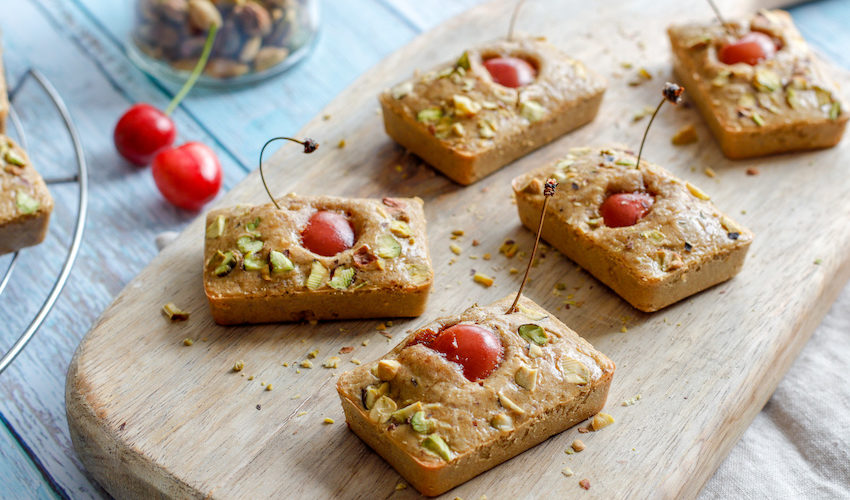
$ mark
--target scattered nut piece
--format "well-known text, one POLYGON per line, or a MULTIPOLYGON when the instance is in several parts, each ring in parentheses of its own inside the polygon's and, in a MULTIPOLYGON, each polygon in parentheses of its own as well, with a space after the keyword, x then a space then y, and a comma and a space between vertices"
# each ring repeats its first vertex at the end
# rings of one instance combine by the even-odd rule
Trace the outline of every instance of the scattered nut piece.
POLYGON ((183 345, 185 346, 189 346, 193 345, 194 341, 190 338, 185 338, 183 341, 183 345))
POLYGON ((322 367, 330 369, 334 368, 338 368, 338 364, 340 360, 340 358, 336 356, 333 356, 324 361, 322 367))
POLYGON ((673 136, 671 140, 672 144, 677 145, 685 145, 694 143, 698 141, 698 136, 695 128, 693 124, 689 124, 679 129, 673 136))
POLYGON ((575 474, 574 473, 571 468, 567 467, 566 467, 561 471, 564 476, 569 477, 573 476, 575 474))
POLYGON ((705 175, 711 178, 715 178, 717 174, 716 173, 712 168, 708 167, 707 166, 704 170, 705 175))
POLYGON ((590 488, 590 484, 589 480, 585 478, 586 479, 582 479, 579 483, 580 487, 586 490, 589 490, 590 488))
POLYGON ((747 168, 746 173, 749 176, 755 176, 760 174, 760 170, 758 168, 752 167, 751 168, 747 168))
POLYGON ((395 487, 396 492, 397 491, 400 491, 405 489, 407 488, 407 484, 402 481, 399 481, 395 487))
POLYGON ((335 422, 335 420, 334 419, 329 417, 325 417, 323 421, 324 424, 334 424, 335 422))
POLYGON ((449 247, 452 252, 456 255, 460 255, 462 253, 462 249, 457 245, 455 244, 451 244, 449 247))
POLYGON ((580 452, 584 450, 586 447, 584 443, 580 440, 577 439, 573 441, 571 445, 572 449, 576 451, 576 452, 580 452))
POLYGON ((337 147, 340 149, 344 148, 346 146, 346 142, 345 139, 341 139, 338 143, 337 147))
POLYGON ((611 415, 601 412, 594 416, 591 422, 591 427, 593 431, 597 431, 613 423, 614 423, 614 419, 611 415))
POLYGON ((174 321, 184 321, 189 319, 190 313, 179 308, 172 302, 170 302, 162 306, 162 312, 169 320, 174 321))
POLYGON ((244 361, 240 360, 233 365, 232 370, 235 372, 239 372, 243 370, 244 366, 244 361))
POLYGON ((486 287, 492 286, 494 282, 494 278, 491 277, 478 272, 476 272, 473 277, 474 281, 486 287))
POLYGON ((626 407, 635 405, 641 398, 641 394, 638 394, 622 402, 621 405, 622 406, 626 407))
POLYGON ((303 368, 313 369, 313 363, 309 360, 305 360, 300 363, 300 366, 303 368))
POLYGON ((273 389, 273 385, 270 383, 266 385, 266 391, 272 391, 273 389))
POLYGON ((356 365, 360 365, 362 364, 360 360, 355 358, 353 358, 349 361, 352 363, 356 365))
POLYGON ((311 359, 315 359, 318 355, 319 351, 319 349, 315 349, 311 351, 310 351, 307 356, 311 359))

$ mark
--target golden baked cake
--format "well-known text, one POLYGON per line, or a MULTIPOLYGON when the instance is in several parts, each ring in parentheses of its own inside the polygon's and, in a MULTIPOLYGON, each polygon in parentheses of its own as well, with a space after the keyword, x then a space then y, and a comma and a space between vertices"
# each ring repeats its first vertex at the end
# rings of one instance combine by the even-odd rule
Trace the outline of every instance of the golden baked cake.
POLYGON ((8 137, 0 134, 0 255, 41 243, 46 235, 53 206, 53 200, 42 178, 32 165, 26 153, 8 137))
POLYGON ((691 24, 669 27, 668 32, 672 47, 675 73, 690 95, 708 124, 725 155, 730 158, 746 158, 784 152, 831 147, 840 141, 848 119, 848 113, 830 69, 811 50, 794 25, 789 13, 778 10, 762 10, 745 20, 728 24, 728 30, 719 24, 691 24))
POLYGON ((438 495, 458 485, 599 412, 604 406, 615 368, 614 363, 566 326, 529 299, 522 298, 514 313, 505 313, 513 300, 511 296, 485 307, 473 306, 458 315, 438 319, 415 331, 380 360, 360 366, 340 376, 337 386, 349 428, 384 458, 411 484, 424 495, 438 495), (469 344, 478 341, 490 345, 489 350, 469 350, 469 344))
POLYGON ((578 61, 571 59, 542 39, 525 38, 513 41, 499 41, 465 51, 456 62, 443 65, 407 80, 384 92, 379 96, 386 131, 390 137, 456 182, 465 185, 473 183, 518 158, 576 128, 594 119, 606 88, 605 80, 578 61), (497 78, 500 62, 517 64, 510 77, 497 78))
POLYGON ((278 200, 281 210, 272 203, 258 206, 240 206, 212 211, 207 216, 204 275, 204 287, 215 321, 221 325, 327 319, 418 316, 424 310, 433 277, 426 236, 426 226, 422 200, 417 198, 351 199, 323 196, 307 197, 291 194, 278 200))
POLYGON ((648 312, 655 311, 732 277, 740 271, 753 236, 751 232, 718 210, 702 190, 677 178, 662 168, 642 160, 639 168, 635 167, 636 158, 633 153, 620 149, 573 148, 563 159, 515 178, 512 183, 520 218, 526 227, 535 230, 543 199, 543 181, 552 176, 563 185, 550 201, 541 237, 608 286, 637 309, 648 312))

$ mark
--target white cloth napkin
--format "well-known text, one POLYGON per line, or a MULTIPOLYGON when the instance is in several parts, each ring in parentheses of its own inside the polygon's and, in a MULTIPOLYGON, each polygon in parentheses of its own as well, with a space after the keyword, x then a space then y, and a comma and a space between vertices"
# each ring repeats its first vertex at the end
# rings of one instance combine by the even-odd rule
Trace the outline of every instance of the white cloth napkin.
POLYGON ((717 499, 850 499, 850 286, 847 286, 779 385, 776 391, 700 494, 700 500, 717 499))

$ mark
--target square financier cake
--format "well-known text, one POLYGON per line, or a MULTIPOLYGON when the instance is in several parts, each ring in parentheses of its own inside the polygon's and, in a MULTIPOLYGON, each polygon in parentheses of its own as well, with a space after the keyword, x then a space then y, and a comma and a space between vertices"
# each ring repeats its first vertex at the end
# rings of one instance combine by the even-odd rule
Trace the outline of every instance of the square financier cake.
POLYGON ((456 62, 444 65, 401 83, 380 95, 385 128, 391 138, 460 184, 471 184, 518 158, 578 127, 591 121, 598 111, 606 86, 603 78, 541 39, 496 42, 466 51, 456 62), (515 88, 496 83, 484 63, 495 58, 518 58, 530 64, 529 78, 534 78, 526 84, 515 88))
POLYGON ((212 211, 207 215, 204 280, 205 290, 215 321, 220 324, 258 323, 326 319, 417 316, 424 311, 433 276, 427 244, 423 201, 417 198, 351 199, 324 196, 304 197, 291 194, 279 200, 280 210, 272 204, 257 206, 240 206, 212 211), (305 247, 301 235, 317 213, 341 215, 352 229, 353 239, 349 247, 329 256, 317 254, 305 247))
POLYGON ((25 152, 8 137, 0 134, 0 255, 41 243, 45 237, 53 207, 53 200, 42 178, 34 168, 25 152))
POLYGON ((525 226, 536 230, 543 201, 542 184, 553 176, 563 184, 550 201, 541 237, 608 286, 637 309, 647 312, 655 311, 732 277, 740 271, 754 234, 719 211, 709 200, 709 196, 695 186, 677 178, 662 168, 642 160, 639 168, 635 168, 636 157, 630 152, 616 149, 573 148, 565 158, 515 178, 512 182, 520 218, 525 226), (635 205, 641 209, 632 220, 624 220, 619 205, 635 205))
POLYGON ((810 49, 794 25, 789 14, 783 11, 759 11, 745 23, 731 23, 731 29, 740 36, 755 36, 779 46, 775 54, 751 65, 746 62, 723 64, 720 56, 722 48, 732 40, 720 24, 692 24, 669 27, 668 32, 672 47, 675 72, 695 102, 719 143, 724 154, 730 158, 745 158, 783 152, 832 147, 840 141, 848 119, 848 113, 840 97, 838 87, 829 69, 810 49))
POLYGON ((614 363, 566 326, 530 300, 522 298, 515 313, 505 314, 512 301, 512 296, 485 307, 473 306, 461 314, 436 320, 414 332, 380 360, 360 366, 340 376, 337 386, 348 425, 362 439, 394 467, 404 478, 425 495, 438 495, 505 461, 552 436, 598 413, 604 406, 615 368, 614 363), (496 366, 481 378, 471 377, 472 371, 481 371, 480 367, 456 364, 439 346, 442 334, 460 326, 483 329, 501 351, 496 366))

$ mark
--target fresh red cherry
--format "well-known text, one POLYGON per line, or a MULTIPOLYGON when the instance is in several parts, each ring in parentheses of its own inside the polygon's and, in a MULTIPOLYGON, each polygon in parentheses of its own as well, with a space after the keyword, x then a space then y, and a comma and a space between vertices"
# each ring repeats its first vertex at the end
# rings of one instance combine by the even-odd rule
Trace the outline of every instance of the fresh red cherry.
POLYGON ((654 198, 650 194, 642 192, 636 192, 632 193, 618 193, 609 195, 600 207, 600 212, 603 218, 605 225, 609 227, 622 227, 634 225, 636 223, 648 213, 654 202, 654 198))
POLYGON ((353 228, 348 218, 338 212, 324 211, 317 211, 310 218, 301 234, 303 245, 312 252, 324 256, 333 256, 352 247, 354 243, 354 233, 353 228))
POLYGON ((754 31, 746 34, 737 40, 729 43, 721 47, 718 56, 721 62, 729 65, 743 62, 750 65, 755 65, 765 59, 771 58, 775 55, 777 48, 775 41, 769 36, 760 32, 754 31))
POLYGON ((171 118, 153 106, 142 103, 133 106, 121 117, 115 127, 113 136, 115 145, 118 151, 125 159, 138 166, 144 166, 150 163, 154 156, 158 153, 172 145, 176 137, 176 126, 171 118))
POLYGON ((214 152, 204 144, 197 142, 189 142, 175 148, 171 148, 161 152, 154 157, 152 165, 152 173, 156 184, 162 195, 175 206, 189 210, 198 210, 218 193, 222 182, 222 168, 214 152))
POLYGON ((530 84, 535 80, 537 72, 535 68, 527 61, 523 59, 515 57, 494 57, 484 61, 484 65, 495 82, 505 87, 516 88, 530 84))
POLYGON ((448 360, 458 364, 462 367, 464 376, 469 380, 474 382, 486 378, 497 368, 501 361, 503 353, 502 343, 490 330, 477 325, 467 324, 458 324, 440 331, 429 347, 443 354, 448 360))

